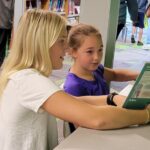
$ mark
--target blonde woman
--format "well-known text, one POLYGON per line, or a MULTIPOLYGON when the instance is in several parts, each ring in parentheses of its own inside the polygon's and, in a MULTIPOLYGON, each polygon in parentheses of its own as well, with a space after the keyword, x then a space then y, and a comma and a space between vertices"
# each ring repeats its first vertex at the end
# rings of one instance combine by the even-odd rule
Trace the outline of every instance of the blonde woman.
MULTIPOLYGON (((28 10, 22 18, 19 24, 17 32, 15 36, 12 48, 8 57, 3 66, 0 78, 0 150, 8 150, 12 149, 17 150, 47 150, 47 122, 48 114, 50 114, 83 127, 95 129, 112 129, 125 127, 131 125, 148 123, 150 120, 149 116, 150 112, 149 108, 142 110, 131 110, 123 109, 120 107, 108 106, 106 100, 108 96, 83 97, 77 98, 81 101, 74 97, 65 93, 56 86, 48 77, 51 73, 52 69, 58 69, 62 67, 62 62, 66 47, 66 39, 67 35, 66 30, 66 23, 64 19, 56 14, 50 12, 39 10, 28 10)), ((117 95, 112 100, 117 104, 121 105, 123 98, 117 95)))

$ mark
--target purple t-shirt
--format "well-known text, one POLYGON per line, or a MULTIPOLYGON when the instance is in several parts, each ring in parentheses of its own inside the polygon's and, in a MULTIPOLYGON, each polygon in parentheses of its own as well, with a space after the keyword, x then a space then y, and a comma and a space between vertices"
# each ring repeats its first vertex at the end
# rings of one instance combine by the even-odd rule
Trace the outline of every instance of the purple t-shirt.
POLYGON ((67 78, 66 76, 66 80, 64 84, 64 91, 72 95, 77 96, 95 95, 105 95, 109 94, 109 90, 105 80, 103 76, 104 72, 104 67, 101 65, 99 65, 98 69, 93 72, 95 80, 91 81, 83 79, 79 77, 72 73, 68 73, 67 78))

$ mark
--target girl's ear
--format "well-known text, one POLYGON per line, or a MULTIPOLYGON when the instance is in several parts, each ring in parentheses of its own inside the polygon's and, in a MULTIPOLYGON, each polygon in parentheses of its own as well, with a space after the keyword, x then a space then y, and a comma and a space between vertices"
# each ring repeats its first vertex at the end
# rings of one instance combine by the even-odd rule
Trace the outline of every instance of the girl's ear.
POLYGON ((70 55, 72 58, 76 58, 77 54, 77 51, 72 48, 68 48, 67 52, 69 56, 70 55))

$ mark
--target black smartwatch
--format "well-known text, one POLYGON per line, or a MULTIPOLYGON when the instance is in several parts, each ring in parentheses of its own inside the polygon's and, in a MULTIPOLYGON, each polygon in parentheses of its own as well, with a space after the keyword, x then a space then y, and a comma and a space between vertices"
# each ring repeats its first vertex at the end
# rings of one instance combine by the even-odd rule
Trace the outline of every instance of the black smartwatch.
POLYGON ((111 93, 107 96, 107 104, 110 105, 117 106, 115 102, 113 100, 114 96, 117 95, 119 95, 115 92, 111 93))

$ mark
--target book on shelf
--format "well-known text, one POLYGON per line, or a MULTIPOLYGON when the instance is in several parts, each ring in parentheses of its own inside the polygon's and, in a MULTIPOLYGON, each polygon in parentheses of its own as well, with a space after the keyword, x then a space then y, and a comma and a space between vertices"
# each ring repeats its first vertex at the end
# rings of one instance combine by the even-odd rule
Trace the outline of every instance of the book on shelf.
POLYGON ((66 12, 67 15, 74 14, 75 14, 75 5, 74 0, 50 0, 50 7, 49 7, 51 11, 62 12, 66 12))
POLYGON ((75 14, 75 5, 74 0, 68 0, 68 4, 69 2, 68 7, 68 15, 75 14))
POLYGON ((56 12, 57 11, 58 3, 57 5, 58 1, 59 0, 50 0, 50 4, 49 9, 52 11, 56 12))
POLYGON ((124 108, 131 109, 144 109, 149 103, 150 105, 150 62, 147 63, 146 62, 140 73, 131 90, 123 106, 124 108))

